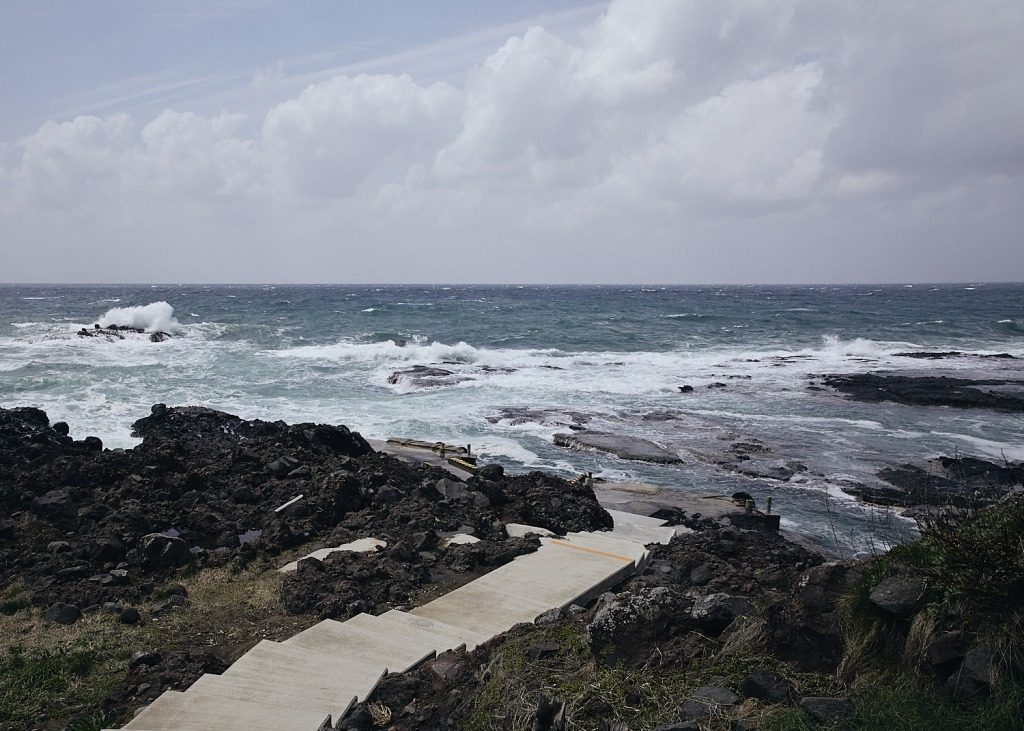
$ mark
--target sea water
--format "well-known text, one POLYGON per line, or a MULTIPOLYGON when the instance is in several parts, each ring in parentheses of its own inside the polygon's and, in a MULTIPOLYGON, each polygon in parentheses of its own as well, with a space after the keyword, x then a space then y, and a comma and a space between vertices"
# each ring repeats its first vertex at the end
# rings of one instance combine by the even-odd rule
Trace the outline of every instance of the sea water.
POLYGON ((544 286, 0 285, 0 406, 36 405, 71 426, 73 436, 97 435, 107 447, 132 447, 131 424, 155 403, 205 405, 249 418, 346 424, 370 438, 409 437, 471 445, 477 456, 518 471, 541 469, 571 477, 586 471, 609 480, 648 482, 690 493, 724 495, 744 489, 761 502, 770 495, 786 527, 847 553, 875 550, 913 535, 913 523, 894 512, 868 508, 842 492, 844 484, 875 484, 881 467, 957 454, 1000 460, 1024 460, 1024 418, 1000 412, 855 402, 817 385, 822 374, 874 371, 1024 379, 1021 360, 971 357, 924 361, 897 354, 923 350, 1024 356, 1024 284, 734 287, 544 286), (681 455, 683 465, 659 466, 556 447, 551 438, 577 421, 593 429, 649 439, 681 455), (744 477, 719 464, 733 442, 754 440, 765 446, 773 458, 797 461, 808 468, 787 482, 744 477), (128 325, 173 336, 162 343, 129 334, 124 338, 81 338, 75 331, 97 325, 128 325), (390 375, 416 365, 435 365, 454 374, 438 384, 390 375))

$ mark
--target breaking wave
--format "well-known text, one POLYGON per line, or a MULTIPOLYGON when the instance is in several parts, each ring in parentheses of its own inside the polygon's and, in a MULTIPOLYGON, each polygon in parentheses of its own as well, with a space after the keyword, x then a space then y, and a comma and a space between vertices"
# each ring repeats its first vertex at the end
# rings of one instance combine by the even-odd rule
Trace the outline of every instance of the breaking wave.
POLYGON ((98 323, 103 327, 117 326, 138 328, 150 332, 180 332, 181 326, 174 316, 174 308, 165 301, 157 301, 146 305, 140 306, 112 308, 99 318, 98 323))

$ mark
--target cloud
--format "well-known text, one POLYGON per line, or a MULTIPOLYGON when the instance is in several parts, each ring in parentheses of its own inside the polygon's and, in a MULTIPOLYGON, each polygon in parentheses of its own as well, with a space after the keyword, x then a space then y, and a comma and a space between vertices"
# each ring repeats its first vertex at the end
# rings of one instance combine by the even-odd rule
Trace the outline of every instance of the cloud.
POLYGON ((266 159, 278 186, 298 195, 319 198, 346 197, 371 177, 378 186, 403 177, 413 162, 429 156, 454 130, 461 101, 460 91, 446 84, 418 85, 408 75, 361 75, 353 77, 342 76, 307 87, 297 98, 280 104, 269 111, 263 124, 262 139, 266 159))
MULTIPOLYGON (((34 134, 0 148, 0 220, 16 233, 43 219, 49 233, 65 231, 95 248, 99 261, 137 239, 184 246, 183 257, 242 268, 239 279, 390 279, 381 262, 400 262, 418 279, 763 280, 771 266, 785 279, 910 278, 923 249, 942 247, 951 268, 962 260, 955 248, 969 232, 990 249, 978 262, 1004 261, 989 276, 1024 278, 1024 257, 1018 249, 1024 142, 1019 133, 1019 102, 1024 84, 1024 6, 1014 2, 884 3, 760 0, 612 2, 598 19, 575 34, 536 26, 492 48, 455 83, 421 81, 414 73, 341 74, 315 83, 247 118, 229 111, 210 116, 170 108, 149 121, 120 114, 44 122, 34 134), (464 264, 458 273, 416 247, 425 242, 464 264), (239 252, 239 236, 264 255, 241 261, 211 251, 239 252), (284 238, 296 242, 300 256, 281 260, 271 247, 284 238), (753 256, 753 238, 770 243, 771 257, 753 256), (619 245, 624 239, 635 256, 624 271, 619 245), (500 270, 480 263, 480 248, 488 249, 500 270), (531 268, 530 256, 559 264, 531 268), (715 261, 715 252, 731 257, 729 267, 715 261)), ((16 276, 46 280, 46 259, 24 255, 16 276)), ((120 278, 159 279, 159 273, 125 266, 120 278)), ((25 249, 29 233, 12 234, 5 246, 25 249)))

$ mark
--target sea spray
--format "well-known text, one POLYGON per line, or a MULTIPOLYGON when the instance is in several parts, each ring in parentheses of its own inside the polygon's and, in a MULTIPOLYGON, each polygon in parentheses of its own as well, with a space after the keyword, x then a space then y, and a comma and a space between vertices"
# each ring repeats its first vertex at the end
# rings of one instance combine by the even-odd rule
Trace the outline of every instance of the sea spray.
POLYGON ((136 328, 151 332, 165 332, 172 333, 180 331, 180 323, 174 318, 174 308, 165 301, 158 301, 142 306, 122 307, 112 308, 98 319, 98 323, 103 327, 119 326, 136 328))

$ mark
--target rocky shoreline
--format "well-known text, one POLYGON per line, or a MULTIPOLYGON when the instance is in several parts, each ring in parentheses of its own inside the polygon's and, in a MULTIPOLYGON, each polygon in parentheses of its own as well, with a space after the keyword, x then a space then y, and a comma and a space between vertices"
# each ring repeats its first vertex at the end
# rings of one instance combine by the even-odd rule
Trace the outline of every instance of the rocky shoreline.
MULTIPOLYGON (((250 421, 206 408, 156 406, 133 426, 142 443, 131 450, 107 449, 94 436, 77 439, 37 408, 0 409, 0 626, 5 630, 1 661, 13 679, 28 657, 73 658, 89 649, 104 672, 66 670, 79 699, 44 712, 0 704, 0 728, 93 728, 117 726, 166 689, 184 689, 203 672, 219 672, 259 638, 285 636, 318 620, 417 605, 537 547, 536 537, 510 537, 506 524, 526 524, 557 532, 610 529, 612 520, 589 485, 537 472, 514 476, 491 464, 465 480, 436 465, 406 461, 376 450, 357 433, 342 426, 250 421), (275 568, 312 550, 370 536, 387 541, 383 551, 304 560, 283 579, 275 568), (448 543, 455 534, 475 536, 474 544, 448 543), (229 621, 245 630, 222 635, 229 621)), ((851 626, 861 622, 905 644, 913 623, 924 621, 944 585, 924 567, 897 555, 887 563, 831 561, 733 510, 718 516, 664 506, 660 515, 691 530, 653 551, 654 559, 643 573, 595 602, 518 627, 471 652, 447 653, 403 675, 388 676, 375 694, 340 721, 339 728, 356 730, 457 728, 616 729, 774 728, 772 720, 791 716, 809 724, 858 719, 874 672, 851 626)), ((986 624, 967 610, 935 620, 912 664, 945 699, 1000 697, 1003 686, 995 667, 1007 654, 985 632, 986 624)), ((948 474, 1005 486, 991 502, 1016 507, 1022 468, 964 460, 939 463, 948 474)), ((1020 591, 1013 573, 1000 612, 1020 611, 1020 591)), ((903 468, 904 491, 916 495, 913 469, 903 468)), ((9 698, 23 691, 11 682, 9 698)))

